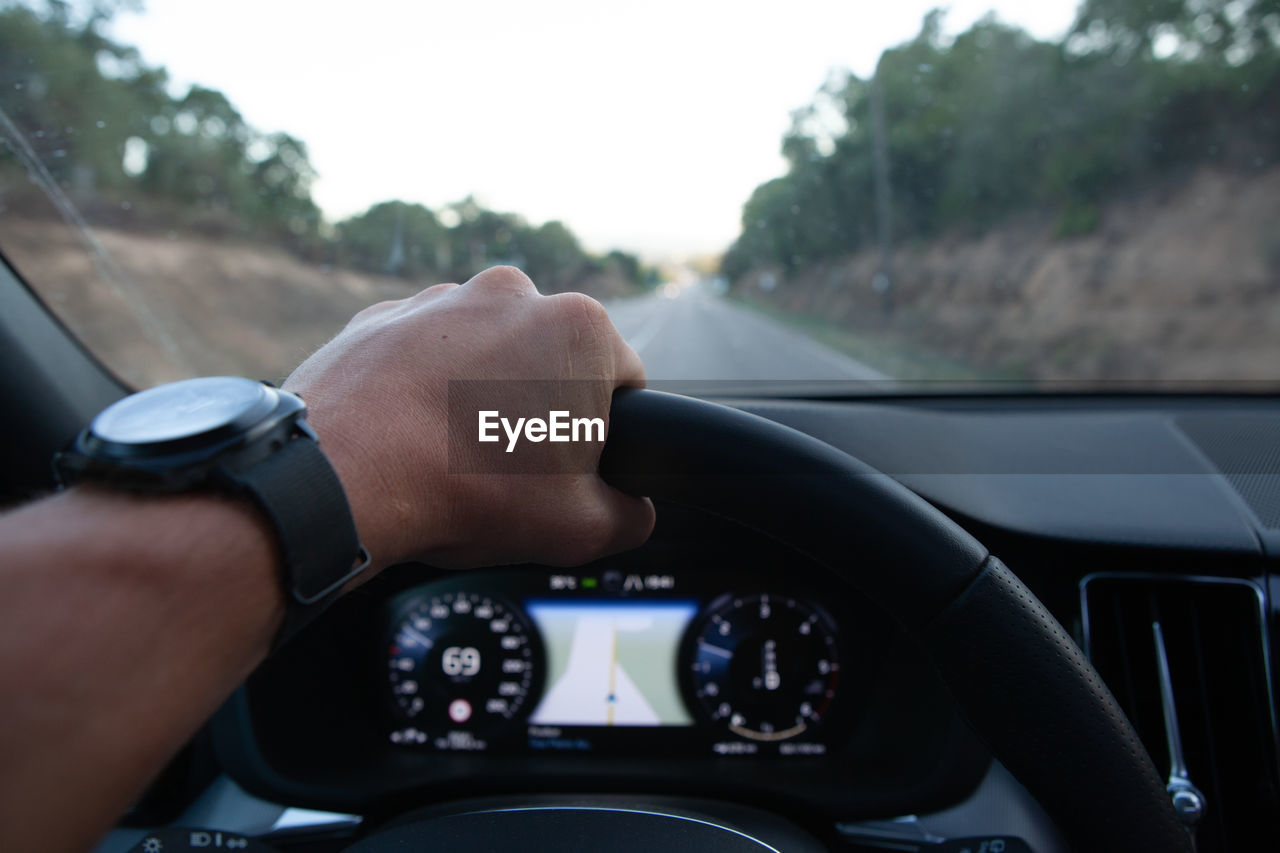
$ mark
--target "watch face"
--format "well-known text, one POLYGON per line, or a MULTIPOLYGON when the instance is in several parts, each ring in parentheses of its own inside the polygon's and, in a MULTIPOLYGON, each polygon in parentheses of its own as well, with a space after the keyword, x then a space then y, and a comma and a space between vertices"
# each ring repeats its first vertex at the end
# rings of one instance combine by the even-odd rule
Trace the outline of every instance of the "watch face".
POLYGON ((168 442, 201 435, 228 427, 242 428, 250 426, 274 409, 275 393, 263 384, 239 377, 206 377, 166 384, 134 394, 119 401, 102 411, 91 424, 91 433, 97 438, 113 444, 140 445, 168 442))

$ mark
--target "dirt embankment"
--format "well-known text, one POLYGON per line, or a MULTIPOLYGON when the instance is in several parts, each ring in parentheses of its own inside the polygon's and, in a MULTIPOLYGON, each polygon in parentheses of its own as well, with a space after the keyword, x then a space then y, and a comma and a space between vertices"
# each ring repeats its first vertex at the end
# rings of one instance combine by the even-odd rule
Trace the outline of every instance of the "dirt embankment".
MULTIPOLYGON (((106 254, 97 254, 83 234, 59 222, 6 217, 0 221, 0 247, 51 308, 112 370, 137 388, 191 375, 233 374, 280 381, 297 364, 336 333, 358 310, 377 301, 406 297, 431 282, 416 282, 308 263, 283 250, 250 243, 201 237, 158 235, 94 228, 91 235, 106 254)), ((627 290, 626 283, 604 274, 576 280, 574 287, 604 299, 627 290)))
POLYGON ((1183 183, 1109 205, 1101 214, 1100 226, 1091 235, 1067 239, 1055 237, 1052 221, 1032 218, 1008 224, 980 238, 953 237, 897 248, 891 304, 872 288, 879 257, 866 250, 838 262, 808 269, 788 281, 775 271, 756 271, 735 283, 735 287, 784 311, 823 318, 846 329, 929 350, 994 373, 1038 379, 1220 380, 1277 379, 1280 375, 1280 168, 1246 175, 1205 169, 1183 183), (770 293, 760 290, 761 277, 778 282, 770 293))

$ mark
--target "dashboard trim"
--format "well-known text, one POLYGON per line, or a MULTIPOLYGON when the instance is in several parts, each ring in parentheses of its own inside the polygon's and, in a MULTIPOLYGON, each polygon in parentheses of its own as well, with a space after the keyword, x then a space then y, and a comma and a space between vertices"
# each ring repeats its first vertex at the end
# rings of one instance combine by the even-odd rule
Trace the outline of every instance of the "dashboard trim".
POLYGON ((461 812, 458 814, 482 814, 515 813, 545 811, 580 811, 637 814, 681 820, 722 830, 741 837, 760 846, 771 853, 782 853, 777 848, 758 838, 724 824, 667 811, 657 811, 641 809, 598 806, 568 805, 548 805, 483 809, 461 812))

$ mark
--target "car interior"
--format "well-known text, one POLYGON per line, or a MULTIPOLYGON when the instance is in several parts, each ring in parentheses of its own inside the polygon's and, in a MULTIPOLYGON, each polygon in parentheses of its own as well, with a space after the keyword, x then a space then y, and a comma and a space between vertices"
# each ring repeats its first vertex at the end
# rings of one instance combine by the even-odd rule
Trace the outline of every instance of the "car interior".
MULTIPOLYGON (((374 489, 317 450, 324 406, 271 388, 374 304, 452 292, 492 269, 576 310, 634 381, 642 361, 649 385, 617 389, 588 453, 609 486, 654 501, 657 527, 643 546, 581 565, 389 566, 267 655, 97 841, 92 853, 515 851, 1050 853, 1221 853, 1280 849, 1280 727, 1276 692, 1280 583, 1280 3, 1275 0, 1055 0, 741 3, 268 3, 245 0, 4 0, 0 23, 0 511, 56 492, 55 458, 117 487, 224 488, 255 499, 273 527, 289 632, 371 562, 354 523, 374 489), (204 434, 182 420, 195 409, 156 403, 111 442, 92 431, 97 413, 132 394, 168 402, 176 380, 235 387, 270 410, 203 398, 204 434), (91 455, 89 437, 127 461, 163 444, 150 470, 91 455), (196 464, 164 467, 221 429, 196 464), (158 411, 189 431, 146 433, 158 411)), ((599 529, 575 510, 503 517, 486 501, 485 536, 505 545, 512 529, 560 541, 549 518, 599 529)), ((504 328, 471 306, 431 381, 477 382, 459 339, 504 328)), ((546 380, 532 356, 496 385, 546 380)), ((39 769, 57 767, 20 724, 5 743, 37 744, 39 769)), ((246 633, 189 630, 184 639, 252 639, 246 633)), ((405 517, 370 515, 401 533, 405 517)))
MULTIPOLYGON (((571 837, 577 849, 871 850, 1260 849, 1280 806, 1273 679, 1274 567, 1280 547, 1280 406, 1272 395, 1241 390, 1189 395, 1136 392, 905 394, 851 398, 788 386, 785 397, 702 388, 699 397, 653 390, 618 393, 601 470, 610 482, 658 502, 658 528, 645 547, 572 570, 525 565, 454 573, 408 564, 384 572, 271 657, 183 750, 97 849, 171 849, 176 843, 285 851, 552 848, 571 837), (456 692, 447 676, 477 671, 496 655, 503 663, 456 692), (612 673, 607 699, 586 701, 597 666, 612 673), (436 636, 453 643, 424 665, 436 636)), ((11 504, 53 488, 48 460, 100 407, 127 393, 7 266, 0 281, 5 493, 11 504)))

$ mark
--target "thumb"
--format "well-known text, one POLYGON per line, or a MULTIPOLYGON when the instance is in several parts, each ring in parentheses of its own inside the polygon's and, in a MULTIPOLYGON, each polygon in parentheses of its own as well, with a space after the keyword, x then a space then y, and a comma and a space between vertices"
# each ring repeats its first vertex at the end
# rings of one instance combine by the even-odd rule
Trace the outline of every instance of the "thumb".
POLYGON ((632 496, 615 489, 596 476, 592 482, 591 490, 595 493, 588 496, 588 500, 594 500, 602 511, 607 530, 600 541, 600 557, 640 546, 648 539, 654 528, 656 517, 654 505, 649 498, 632 496))

